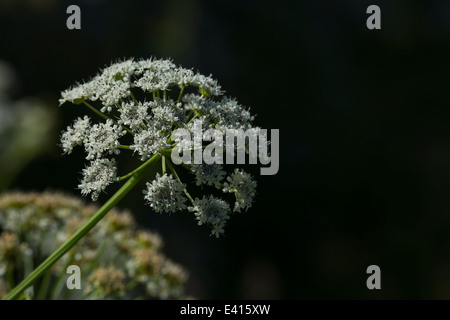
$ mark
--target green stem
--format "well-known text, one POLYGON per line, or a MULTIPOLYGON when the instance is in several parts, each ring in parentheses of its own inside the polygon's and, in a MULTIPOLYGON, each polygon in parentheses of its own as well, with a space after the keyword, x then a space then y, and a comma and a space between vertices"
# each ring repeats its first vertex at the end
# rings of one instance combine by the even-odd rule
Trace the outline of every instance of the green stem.
POLYGON ((161 155, 157 154, 155 155, 142 165, 131 172, 117 179, 117 181, 121 181, 131 176, 140 171, 148 165, 151 160, 151 162, 155 161, 152 159, 156 157, 155 156, 161 157, 161 155))
POLYGON ((194 116, 186 123, 186 127, 188 125, 195 119, 199 116, 199 114, 197 111, 194 116))
POLYGON ((171 154, 172 149, 167 149, 169 150, 165 150, 164 153, 165 154, 167 158, 169 158, 174 159, 172 158, 176 157, 176 159, 181 161, 180 165, 187 169, 188 171, 192 171, 192 168, 191 170, 190 166, 183 162, 182 161, 181 159, 171 154))
MULTIPOLYGON (((177 180, 181 183, 182 183, 178 175, 170 162, 171 161, 167 161, 167 165, 168 165, 171 171, 175 176, 177 180)), ((186 188, 184 188, 184 192, 185 194, 191 202, 193 204, 194 204, 194 200, 193 199, 188 192, 186 188)))
POLYGON ((135 97, 131 91, 130 94, 130 95, 135 103, 138 104, 138 102, 135 98, 135 97))
POLYGON ((182 95, 185 88, 184 84, 181 89, 177 100, 177 104, 181 101, 182 95))
POLYGON ((162 157, 162 174, 164 175, 166 172, 166 159, 164 155, 162 157))
POLYGON ((125 288, 126 290, 130 290, 134 288, 134 287, 139 284, 134 280, 133 280, 131 281, 127 284, 125 288))
POLYGON ((143 177, 145 174, 144 168, 160 158, 160 154, 156 154, 147 161, 144 165, 140 167, 142 170, 137 171, 89 220, 63 244, 31 273, 4 298, 6 300, 18 299, 22 292, 31 285, 47 271, 82 238, 119 202, 143 177))
POLYGON ((110 118, 98 110, 87 102, 85 101, 82 102, 90 109, 98 115, 106 120, 110 119, 110 118))
MULTIPOLYGON (((190 124, 192 121, 193 120, 199 116, 199 115, 196 111, 196 113, 186 124, 186 126, 190 124)), ((174 131, 179 127, 177 126, 176 126, 169 137, 170 138, 166 141, 169 143, 171 143, 172 142, 171 137, 172 139, 173 131, 174 131)))
POLYGON ((130 146, 126 145, 120 145, 119 148, 121 149, 132 150, 130 146))

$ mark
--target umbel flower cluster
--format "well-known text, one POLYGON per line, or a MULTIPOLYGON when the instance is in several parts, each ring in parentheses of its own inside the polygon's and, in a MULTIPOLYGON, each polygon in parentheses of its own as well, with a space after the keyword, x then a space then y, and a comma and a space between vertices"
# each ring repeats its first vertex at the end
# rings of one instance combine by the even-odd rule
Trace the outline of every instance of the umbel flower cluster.
POLYGON ((209 186, 214 193, 234 195, 234 205, 211 193, 206 194, 201 198, 192 198, 187 189, 187 185, 181 181, 170 158, 171 151, 176 147, 194 152, 193 145, 172 135, 175 130, 184 129, 193 134, 195 126, 201 122, 203 127, 216 129, 225 133, 226 130, 247 130, 253 128, 252 122, 254 118, 249 111, 235 100, 225 96, 216 80, 186 68, 179 67, 169 60, 152 59, 136 61, 132 59, 112 64, 105 68, 91 80, 73 87, 63 92, 59 104, 69 102, 79 105, 83 104, 99 116, 94 119, 88 116, 79 117, 61 135, 61 146, 65 153, 71 153, 75 146, 83 146, 89 163, 83 171, 83 176, 78 187, 83 195, 90 194, 94 202, 109 184, 128 178, 133 172, 120 176, 118 172, 118 164, 115 156, 124 150, 144 163, 156 155, 161 156, 161 169, 153 180, 148 182, 143 196, 150 206, 158 213, 171 213, 182 210, 194 213, 199 225, 211 225, 213 235, 218 236, 224 232, 224 227, 232 212, 240 212, 251 207, 255 196, 256 183, 251 175, 238 168, 227 169, 221 164, 182 164, 192 175, 192 181, 203 193, 209 186))
MULTIPOLYGON (((162 240, 159 235, 145 230, 137 229, 131 214, 126 211, 113 210, 99 223, 97 232, 90 232, 56 264, 52 268, 44 277, 25 293, 26 299, 116 299, 120 298, 131 299, 184 299, 184 285, 187 279, 187 274, 183 268, 169 260, 162 252, 162 240), (81 290, 67 290, 66 285, 67 274, 65 268, 70 265, 77 265, 81 267, 81 290)), ((96 212, 97 208, 92 205, 85 205, 79 199, 59 193, 9 193, 0 195, 0 299, 17 284, 16 280, 25 276, 77 230, 80 226, 96 212)))

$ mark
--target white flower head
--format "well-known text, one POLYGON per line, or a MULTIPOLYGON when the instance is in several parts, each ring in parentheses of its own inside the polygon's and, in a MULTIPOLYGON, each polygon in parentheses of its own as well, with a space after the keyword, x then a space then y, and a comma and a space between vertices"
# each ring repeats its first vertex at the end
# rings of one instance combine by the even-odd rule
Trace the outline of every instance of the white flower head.
POLYGON ((96 201, 101 191, 104 191, 108 185, 116 181, 116 174, 117 170, 116 163, 115 159, 97 159, 92 161, 90 165, 83 170, 83 178, 78 186, 79 189, 81 189, 81 194, 85 196, 92 193, 92 200, 96 201))
POLYGON ((234 173, 231 174, 227 179, 228 182, 225 181, 223 191, 235 194, 236 200, 234 210, 238 212, 242 209, 246 210, 252 206, 253 200, 256 193, 256 189, 257 183, 253 179, 251 175, 243 171, 244 170, 235 169, 234 173))
POLYGON ((195 75, 194 73, 191 69, 187 69, 179 67, 176 71, 176 77, 178 85, 181 88, 188 86, 194 83, 195 75))
POLYGON ((175 102, 171 99, 164 101, 160 99, 155 99, 150 105, 152 109, 150 110, 152 111, 149 120, 151 120, 154 127, 164 131, 170 131, 172 125, 178 122, 179 118, 177 115, 177 108, 175 102))
POLYGON ((91 85, 95 89, 96 95, 103 103, 102 112, 106 110, 111 111, 111 106, 118 104, 121 100, 130 96, 131 82, 131 75, 134 74, 135 65, 132 59, 121 62, 115 63, 108 67, 102 70, 101 74, 92 80, 91 85))
POLYGON ((147 183, 147 190, 144 191, 145 196, 144 197, 149 203, 149 204, 156 212, 161 213, 165 212, 172 213, 178 210, 182 210, 186 208, 185 203, 187 199, 184 195, 185 184, 181 183, 172 176, 165 174, 160 176, 158 172, 154 181, 147 183))
POLYGON ((184 108, 187 110, 192 111, 200 111, 204 110, 204 106, 207 100, 208 99, 203 99, 200 95, 189 93, 191 94, 186 94, 184 95, 182 100, 184 104, 184 108))
POLYGON ((169 60, 154 60, 147 62, 140 62, 139 69, 138 73, 142 73, 142 77, 135 81, 134 84, 136 87, 140 88, 145 91, 154 92, 160 90, 167 90, 171 84, 177 83, 176 76, 176 66, 169 60))
POLYGON ((211 235, 215 235, 217 237, 224 233, 224 228, 226 224, 226 220, 230 219, 230 209, 228 203, 211 195, 208 197, 204 196, 201 200, 197 198, 195 199, 193 207, 189 207, 189 210, 194 212, 195 216, 198 221, 198 225, 209 224, 212 226, 212 230, 211 235))
POLYGON ((225 176, 226 172, 222 170, 223 166, 219 164, 201 164, 199 165, 191 165, 191 169, 193 174, 195 174, 196 184, 197 186, 204 185, 215 186, 216 188, 220 188, 221 182, 225 176))
POLYGON ((66 131, 63 132, 61 136, 61 146, 64 152, 70 154, 73 148, 77 145, 82 145, 85 138, 89 135, 90 130, 90 118, 85 115, 83 119, 79 117, 74 122, 73 126, 68 126, 66 131))
POLYGON ((169 135, 170 134, 155 130, 152 128, 150 128, 137 133, 134 136, 134 144, 130 146, 132 150, 136 151, 140 156, 141 160, 144 161, 150 158, 155 154, 161 152, 161 150, 170 146, 167 142, 169 135))
MULTIPOLYGON (((144 198, 157 213, 166 212, 170 213, 187 208, 186 200, 191 202, 190 210, 201 225, 212 225, 212 234, 218 237, 222 233, 232 210, 227 202, 211 195, 194 200, 187 191, 187 186, 181 182, 177 172, 180 167, 188 168, 195 178, 193 185, 202 191, 210 187, 218 189, 226 193, 233 193, 236 199, 233 210, 238 212, 251 208, 255 195, 256 183, 250 175, 237 168, 225 181, 227 173, 221 164, 223 148, 230 148, 238 157, 238 165, 248 151, 250 160, 254 160, 259 151, 253 142, 261 140, 259 128, 253 126, 254 115, 234 99, 225 96, 217 80, 174 64, 170 59, 151 59, 142 60, 131 59, 117 62, 106 67, 90 80, 62 92, 60 103, 70 102, 83 105, 102 118, 101 122, 96 123, 86 116, 78 119, 61 134, 61 147, 65 153, 71 153, 75 146, 82 145, 91 164, 83 170, 83 177, 79 186, 83 195, 91 194, 93 201, 112 182, 122 181, 130 177, 144 177, 143 171, 156 164, 161 164, 161 170, 153 181, 147 182, 144 198), (107 156, 118 154, 121 150, 143 162, 132 171, 118 177, 116 161, 107 159, 107 156), (183 164, 175 168, 172 164, 180 164, 168 155, 174 156, 174 151, 183 151, 183 164), (206 145, 205 141, 214 141, 214 145, 206 145)), ((149 286, 156 285, 150 281, 149 286)))
POLYGON ((119 108, 120 117, 117 123, 122 124, 128 127, 135 132, 138 131, 144 127, 146 122, 145 122, 148 117, 148 112, 149 102, 137 102, 131 101, 122 104, 120 110, 119 108))
POLYGON ((254 118, 247 109, 240 105, 238 103, 236 100, 228 97, 224 97, 220 102, 214 105, 210 112, 213 117, 218 120, 218 125, 227 127, 228 128, 234 128, 238 129, 241 128, 245 130, 251 126, 251 122, 255 119, 254 118))
POLYGON ((94 124, 90 130, 89 135, 83 140, 86 151, 88 154, 86 158, 87 160, 91 160, 96 158, 100 158, 106 152, 109 154, 119 154, 120 152, 119 147, 121 143, 117 140, 126 133, 121 127, 113 123, 112 119, 108 119, 106 123, 94 124))
POLYGON ((223 94, 223 93, 220 86, 217 81, 218 80, 213 79, 211 75, 209 76, 205 76, 201 74, 197 73, 194 77, 192 81, 194 85, 198 86, 199 88, 200 93, 205 96, 219 96, 223 94))

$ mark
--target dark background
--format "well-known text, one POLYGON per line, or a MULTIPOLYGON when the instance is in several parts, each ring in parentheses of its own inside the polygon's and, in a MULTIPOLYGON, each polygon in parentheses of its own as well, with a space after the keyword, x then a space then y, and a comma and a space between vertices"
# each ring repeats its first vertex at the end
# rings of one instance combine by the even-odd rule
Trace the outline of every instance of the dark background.
MULTIPOLYGON (((276 176, 258 176, 258 193, 255 205, 248 212, 234 215, 228 224, 225 236, 219 239, 210 237, 208 228, 198 227, 190 214, 157 215, 145 205, 138 187, 119 206, 132 209, 141 224, 163 235, 167 255, 187 268, 190 273, 187 292, 197 298, 340 299, 413 299, 450 298, 450 65, 450 1, 366 1, 360 0, 260 1, 217 0, 119 1, 0 1, 0 58, 16 69, 19 84, 12 93, 14 97, 39 96, 57 109, 62 130, 76 117, 90 112, 73 105, 58 106, 59 93, 74 83, 95 75, 98 69, 120 58, 171 57, 175 63, 213 75, 227 92, 258 115, 256 123, 263 128, 280 128, 280 170, 276 176), (366 268, 373 263, 381 267, 382 290, 369 291, 366 286, 366 268), (366 29, 366 8, 372 4, 380 5, 382 14, 382 30, 366 29), (82 30, 68 30, 66 9, 72 3, 81 7, 82 30)), ((34 190, 64 190, 74 194, 84 163, 82 151, 63 157, 56 134, 47 138, 55 142, 52 151, 35 158, 10 184, 9 189, 34 190)), ((107 195, 100 198, 99 204, 107 199, 107 195)))

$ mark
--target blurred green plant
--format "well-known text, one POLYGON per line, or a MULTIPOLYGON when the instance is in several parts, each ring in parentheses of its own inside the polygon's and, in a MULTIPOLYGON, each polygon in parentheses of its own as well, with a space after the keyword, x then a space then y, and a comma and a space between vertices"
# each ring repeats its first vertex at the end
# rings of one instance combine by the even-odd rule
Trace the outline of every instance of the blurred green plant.
MULTIPOLYGON (((184 285, 187 279, 187 273, 183 268, 169 260, 162 252, 162 240, 159 235, 144 230, 138 229, 130 213, 113 209, 98 225, 96 232, 90 232, 82 239, 38 281, 24 292, 22 298, 31 299, 184 299, 184 285), (69 265, 78 265, 81 271, 81 290, 71 290, 66 287, 66 280, 70 275, 65 272, 69 265)), ((61 244, 65 241, 97 211, 97 207, 85 204, 79 199, 59 193, 28 193, 16 192, 0 195, 0 298, 5 297, 8 292, 17 285, 19 280, 26 276, 61 244)))
POLYGON ((10 184, 21 170, 34 158, 47 152, 50 148, 54 148, 54 134, 56 129, 57 117, 56 113, 52 107, 48 106, 38 98, 28 97, 15 101, 10 98, 8 92, 13 85, 15 76, 12 68, 4 62, 0 61, 0 178, 0 190, 5 190, 10 184))

